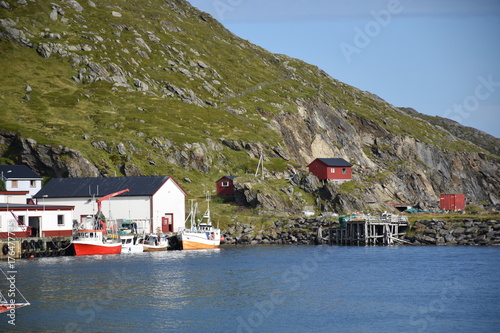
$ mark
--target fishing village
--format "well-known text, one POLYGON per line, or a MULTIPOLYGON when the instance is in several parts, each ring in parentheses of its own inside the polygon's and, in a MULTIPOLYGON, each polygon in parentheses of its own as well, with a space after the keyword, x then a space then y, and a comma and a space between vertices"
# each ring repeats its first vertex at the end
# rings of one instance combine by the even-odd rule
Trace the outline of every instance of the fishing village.
MULTIPOLYGON (((238 222, 231 224, 223 231, 213 224, 210 209, 211 194, 208 190, 203 201, 204 213, 200 213, 196 199, 186 199, 187 194, 172 177, 164 176, 92 178, 54 178, 42 187, 42 178, 24 165, 14 166, 0 166, 3 179, 9 190, 0 192, 1 240, 0 259, 85 255, 98 255, 172 250, 192 250, 218 248, 220 244, 312 244, 345 245, 423 245, 427 244, 448 245, 500 245, 500 224, 494 220, 488 222, 458 221, 453 228, 450 223, 431 221, 425 226, 421 220, 412 231, 408 217, 415 210, 410 207, 398 207, 407 211, 402 214, 384 212, 375 216, 357 212, 343 217, 335 213, 311 217, 311 212, 305 209, 300 218, 281 218, 263 230, 258 230, 255 225, 238 222), (419 239, 416 227, 421 234, 419 239)), ((334 183, 351 180, 351 165, 342 159, 319 159, 319 167, 312 163, 310 169, 313 173, 321 168, 321 163, 327 163, 331 175, 340 174, 340 179, 333 179, 334 183)), ((464 195, 443 195, 441 205, 443 211, 462 211, 466 208, 464 195)), ((235 176, 227 176, 216 181, 214 192, 218 195, 229 196, 234 195, 235 176)))
MULTIPOLYGON (((5 260, 11 270, 1 271, 11 287, 5 295, 0 290, 0 313, 6 313, 10 324, 15 325, 16 310, 31 304, 16 286, 16 260, 48 257, 122 255, 173 250, 201 250, 218 249, 221 244, 228 246, 247 245, 331 245, 345 246, 436 245, 467 245, 500 246, 500 219, 480 222, 470 220, 447 222, 434 220, 417 222, 411 227, 408 215, 416 211, 411 206, 393 205, 395 212, 372 215, 356 212, 348 216, 340 216, 336 213, 323 213, 316 217, 312 207, 305 207, 299 218, 279 218, 263 229, 258 224, 237 222, 230 224, 223 230, 214 225, 210 208, 211 196, 210 191, 205 192, 204 213, 200 215, 198 203, 195 199, 187 199, 187 192, 170 176, 75 178, 53 178, 43 186, 41 177, 24 165, 2 165, 0 169, 1 181, 5 188, 0 194, 0 260, 5 260), (185 201, 189 201, 189 212, 186 211, 185 201)), ((309 171, 328 182, 341 183, 351 180, 351 165, 342 159, 318 159, 310 165, 309 171), (328 168, 320 168, 323 163, 328 168)), ((216 181, 214 193, 227 199, 235 195, 236 176, 225 176, 216 181)), ((465 207, 465 196, 461 195, 442 195, 440 205, 441 211, 463 211, 465 207)))
POLYGON ((473 2, 388 0, 333 1, 71 0, 0 0, 0 78, 2 82, 0 139, 0 332, 178 332, 291 332, 497 332, 500 325, 500 144, 497 125, 499 100, 498 43, 500 6, 490 0, 473 2))

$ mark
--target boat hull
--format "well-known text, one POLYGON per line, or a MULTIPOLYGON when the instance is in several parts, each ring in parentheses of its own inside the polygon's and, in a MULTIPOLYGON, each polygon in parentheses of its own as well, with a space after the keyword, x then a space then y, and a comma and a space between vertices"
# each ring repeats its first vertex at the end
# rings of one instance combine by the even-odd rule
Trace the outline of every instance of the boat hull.
POLYGON ((144 245, 144 252, 151 252, 162 251, 166 251, 168 247, 168 245, 157 246, 151 245, 144 245))
POLYGON ((1 304, 0 307, 0 313, 1 313, 5 312, 10 311, 13 309, 15 309, 30 305, 30 303, 16 303, 14 304, 1 304))
POLYGON ((210 249, 214 249, 219 248, 220 243, 218 244, 208 244, 202 243, 195 241, 184 240, 181 242, 181 246, 183 250, 197 250, 210 249))
POLYGON ((86 242, 80 242, 74 241, 73 244, 76 256, 89 255, 97 255, 120 254, 122 251, 122 243, 104 244, 94 244, 86 242))
POLYGON ((139 245, 122 245, 122 248, 121 253, 139 253, 144 251, 144 246, 141 244, 137 244, 139 245))
POLYGON ((180 233, 178 236, 179 243, 182 250, 195 250, 214 249, 218 248, 220 244, 220 239, 207 239, 206 233, 187 232, 183 233, 180 233))

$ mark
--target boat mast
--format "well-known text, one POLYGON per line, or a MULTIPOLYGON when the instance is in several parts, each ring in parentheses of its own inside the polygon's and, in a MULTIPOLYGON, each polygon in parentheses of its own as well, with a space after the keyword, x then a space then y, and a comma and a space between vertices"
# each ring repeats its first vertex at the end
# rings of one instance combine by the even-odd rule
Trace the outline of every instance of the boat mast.
POLYGON ((206 210, 204 215, 202 219, 207 219, 207 225, 211 226, 210 210, 210 204, 211 196, 209 191, 207 191, 205 192, 206 196, 207 206, 207 210, 206 210))
POLYGON ((195 229, 196 223, 195 219, 197 208, 197 204, 195 201, 195 199, 189 199, 190 203, 190 212, 187 217, 185 221, 190 223, 190 228, 192 231, 194 227, 195 229))

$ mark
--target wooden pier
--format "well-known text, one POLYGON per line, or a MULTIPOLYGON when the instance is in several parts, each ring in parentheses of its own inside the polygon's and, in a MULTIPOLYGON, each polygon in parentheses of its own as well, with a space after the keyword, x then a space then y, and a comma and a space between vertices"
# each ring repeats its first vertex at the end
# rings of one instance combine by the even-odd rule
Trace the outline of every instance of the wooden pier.
POLYGON ((406 242, 399 237, 404 236, 409 227, 408 217, 404 216, 388 214, 379 216, 359 215, 340 219, 340 227, 337 228, 335 237, 337 245, 391 245, 406 242))

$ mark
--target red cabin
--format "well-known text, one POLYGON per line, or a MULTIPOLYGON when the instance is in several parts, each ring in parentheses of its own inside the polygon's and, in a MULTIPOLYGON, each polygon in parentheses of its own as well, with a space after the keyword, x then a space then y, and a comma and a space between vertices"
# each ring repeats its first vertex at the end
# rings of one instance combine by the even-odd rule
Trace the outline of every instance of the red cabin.
POLYGON ((217 193, 217 195, 234 195, 235 192, 234 187, 234 179, 238 177, 239 176, 225 176, 216 181, 217 193))
POLYGON ((440 197, 440 206, 441 210, 449 210, 454 211, 461 210, 465 210, 465 195, 463 194, 442 194, 440 197))
POLYGON ((308 166, 308 170, 313 174, 320 180, 333 182, 339 184, 352 179, 352 166, 353 165, 341 158, 318 158, 311 162, 308 166))

